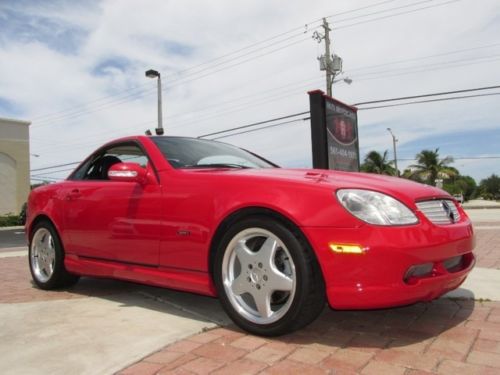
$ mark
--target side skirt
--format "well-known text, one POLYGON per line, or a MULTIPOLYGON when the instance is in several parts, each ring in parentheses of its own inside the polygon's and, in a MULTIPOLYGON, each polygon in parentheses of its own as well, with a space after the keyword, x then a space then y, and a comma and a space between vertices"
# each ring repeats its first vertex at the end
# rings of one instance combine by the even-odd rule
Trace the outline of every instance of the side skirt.
POLYGON ((163 267, 159 267, 131 264, 99 259, 81 257, 71 254, 66 254, 64 262, 66 268, 68 272, 84 276, 88 276, 119 279, 149 285, 185 291, 210 296, 217 296, 217 294, 210 275, 207 273, 163 267))

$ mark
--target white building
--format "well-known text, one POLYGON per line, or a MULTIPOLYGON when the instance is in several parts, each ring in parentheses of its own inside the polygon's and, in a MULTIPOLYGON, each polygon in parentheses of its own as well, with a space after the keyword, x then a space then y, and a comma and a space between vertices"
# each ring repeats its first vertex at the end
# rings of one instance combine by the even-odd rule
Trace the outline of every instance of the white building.
POLYGON ((0 118, 0 215, 10 213, 19 214, 23 204, 27 199, 30 189, 30 170, 29 137, 29 128, 30 122, 0 118))

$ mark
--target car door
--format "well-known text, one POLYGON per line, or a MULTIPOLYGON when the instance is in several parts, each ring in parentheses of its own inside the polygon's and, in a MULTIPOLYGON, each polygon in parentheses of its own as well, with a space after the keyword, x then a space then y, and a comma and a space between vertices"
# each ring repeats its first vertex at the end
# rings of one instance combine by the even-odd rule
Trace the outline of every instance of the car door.
POLYGON ((161 187, 156 178, 153 165, 139 144, 132 142, 111 145, 97 152, 70 177, 65 199, 64 219, 67 237, 66 251, 84 257, 147 265, 158 265, 161 221, 161 187), (107 170, 114 164, 120 162, 137 162, 149 173, 148 183, 112 181, 107 178, 107 170))

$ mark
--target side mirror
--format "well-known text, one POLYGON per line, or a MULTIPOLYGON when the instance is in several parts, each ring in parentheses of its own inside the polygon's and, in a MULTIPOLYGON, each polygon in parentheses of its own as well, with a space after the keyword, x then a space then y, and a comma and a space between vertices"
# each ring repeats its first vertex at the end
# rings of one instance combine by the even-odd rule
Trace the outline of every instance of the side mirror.
POLYGON ((141 167, 138 163, 117 163, 112 165, 108 171, 108 178, 113 181, 130 182, 134 182, 144 184, 147 180, 147 174, 146 169, 141 167))

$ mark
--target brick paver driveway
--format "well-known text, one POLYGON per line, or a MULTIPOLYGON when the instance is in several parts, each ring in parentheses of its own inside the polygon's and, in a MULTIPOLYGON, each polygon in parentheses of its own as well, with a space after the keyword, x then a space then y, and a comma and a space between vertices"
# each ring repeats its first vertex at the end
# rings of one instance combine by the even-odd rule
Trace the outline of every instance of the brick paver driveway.
MULTIPOLYGON (((500 374, 500 302, 440 299, 430 303, 423 303, 401 308, 371 311, 334 311, 326 308, 320 318, 307 328, 286 336, 270 339, 253 336, 245 333, 233 326, 208 331, 168 346, 120 372, 120 374, 253 374, 257 373, 270 374, 410 374, 500 374)), ((478 267, 500 269, 500 223, 486 223, 476 222, 475 226, 477 238, 476 254, 478 267)))
MULTIPOLYGON (((154 353, 120 372, 120 374, 189 374, 193 373, 238 374, 268 373, 311 374, 321 373, 342 374, 360 373, 365 374, 500 374, 500 302, 490 301, 440 299, 431 303, 423 303, 401 308, 370 311, 334 311, 326 308, 318 320, 305 329, 283 337, 268 339, 249 335, 232 326, 210 330, 177 342, 154 353)), ((43 292, 33 287, 29 281, 26 257, 0 258, 0 304, 22 304, 26 302, 82 299, 91 296, 105 299, 112 295, 129 293, 134 285, 114 281, 98 280, 81 283, 76 291, 43 292)), ((500 269, 500 222, 476 223, 477 245, 476 251, 477 266, 500 269)), ((2 328, 10 322, 0 322, 0 341, 2 328)), ((158 289, 158 295, 166 294, 166 290, 158 289)), ((195 301, 200 301, 205 297, 195 297, 195 301)), ((28 341, 25 350, 30 350, 28 341)))

